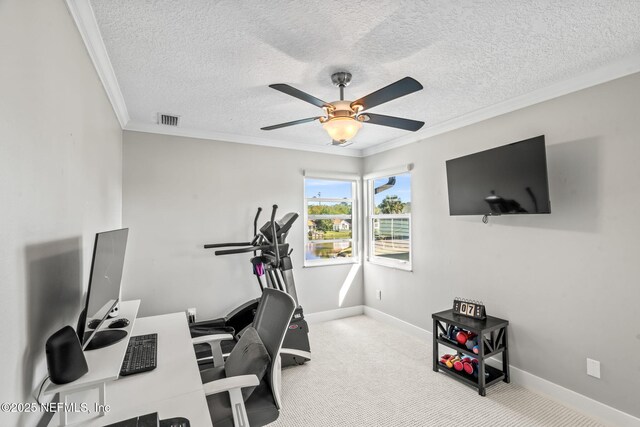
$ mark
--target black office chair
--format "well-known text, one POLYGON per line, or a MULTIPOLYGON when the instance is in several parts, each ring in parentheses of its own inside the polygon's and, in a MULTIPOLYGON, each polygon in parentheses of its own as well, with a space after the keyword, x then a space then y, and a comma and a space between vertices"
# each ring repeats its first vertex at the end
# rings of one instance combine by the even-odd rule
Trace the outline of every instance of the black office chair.
POLYGON ((279 353, 295 307, 294 299, 283 291, 267 288, 263 293, 252 326, 246 330, 222 366, 218 366, 200 371, 214 427, 228 427, 262 426, 278 419, 280 404, 281 366, 279 353))

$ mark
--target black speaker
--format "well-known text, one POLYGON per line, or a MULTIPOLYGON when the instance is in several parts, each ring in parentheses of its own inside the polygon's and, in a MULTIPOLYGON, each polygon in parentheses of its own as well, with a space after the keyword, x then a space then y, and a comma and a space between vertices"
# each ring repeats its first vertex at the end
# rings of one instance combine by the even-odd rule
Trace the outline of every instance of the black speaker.
POLYGON ((66 326, 61 329, 50 336, 46 343, 46 352, 47 366, 51 381, 56 384, 65 384, 73 381, 79 378, 88 372, 88 368, 80 342, 78 337, 74 330, 71 326, 66 326))

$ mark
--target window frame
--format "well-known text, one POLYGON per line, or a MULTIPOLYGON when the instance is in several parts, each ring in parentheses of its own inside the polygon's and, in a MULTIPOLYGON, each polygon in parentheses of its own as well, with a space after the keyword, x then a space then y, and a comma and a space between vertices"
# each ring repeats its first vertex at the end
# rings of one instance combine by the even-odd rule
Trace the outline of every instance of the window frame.
POLYGON ((360 182, 359 178, 341 177, 333 176, 330 174, 305 174, 303 181, 304 210, 303 221, 303 268, 349 264, 356 264, 360 262, 360 252, 359 248, 360 226, 359 216, 360 206, 360 199, 359 195, 360 187, 360 182), (309 234, 308 221, 315 219, 351 219, 351 239, 309 240, 309 234), (306 198, 306 182, 308 179, 330 181, 338 181, 351 183, 351 189, 352 191, 350 199, 330 198, 306 198), (313 260, 306 260, 306 249, 309 243, 351 242, 352 257, 344 257, 328 258, 313 260), (309 202, 334 203, 351 202, 351 215, 313 215, 311 219, 308 210, 309 202))
POLYGON ((367 205, 366 209, 367 215, 367 225, 368 229, 366 246, 367 250, 367 260, 369 263, 391 268, 407 271, 412 271, 413 259, 413 235, 412 228, 413 198, 413 175, 410 168, 407 170, 399 171, 394 173, 384 172, 367 176, 367 205), (400 260, 378 256, 374 254, 375 241, 373 223, 375 219, 407 219, 409 222, 409 261, 400 260), (374 214, 375 205, 374 182, 380 179, 401 175, 409 175, 410 179, 411 205, 411 212, 403 214, 374 214))

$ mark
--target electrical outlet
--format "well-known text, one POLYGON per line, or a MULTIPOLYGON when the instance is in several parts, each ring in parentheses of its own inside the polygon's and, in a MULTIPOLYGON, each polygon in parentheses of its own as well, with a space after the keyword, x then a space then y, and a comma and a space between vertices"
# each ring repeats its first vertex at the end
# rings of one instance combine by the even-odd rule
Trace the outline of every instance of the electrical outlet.
POLYGON ((186 314, 187 312, 187 316, 189 323, 194 323, 196 320, 196 308, 188 308, 186 314))
POLYGON ((587 358, 587 375, 589 375, 599 379, 601 377, 600 374, 600 363, 599 361, 587 358))
POLYGON ((378 300, 381 300, 382 297, 381 290, 377 290, 376 295, 378 300))

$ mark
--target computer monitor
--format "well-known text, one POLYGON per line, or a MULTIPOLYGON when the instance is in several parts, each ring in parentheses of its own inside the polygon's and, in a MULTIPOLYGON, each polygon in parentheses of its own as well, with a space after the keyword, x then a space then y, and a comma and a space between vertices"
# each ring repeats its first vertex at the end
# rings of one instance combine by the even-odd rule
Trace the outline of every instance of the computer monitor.
POLYGON ((91 350, 111 345, 127 337, 127 332, 120 329, 97 331, 119 301, 121 283, 128 232, 128 228, 96 233, 89 282, 85 306, 79 320, 77 332, 85 350, 91 350))

